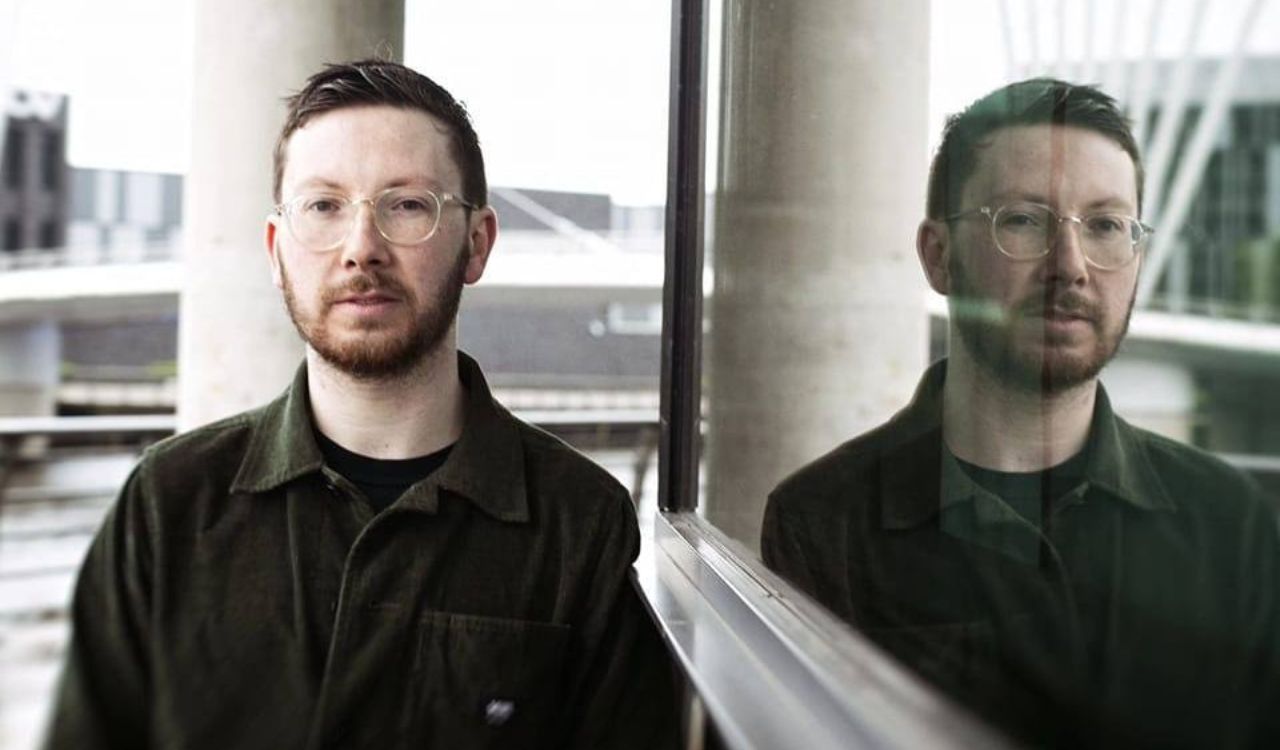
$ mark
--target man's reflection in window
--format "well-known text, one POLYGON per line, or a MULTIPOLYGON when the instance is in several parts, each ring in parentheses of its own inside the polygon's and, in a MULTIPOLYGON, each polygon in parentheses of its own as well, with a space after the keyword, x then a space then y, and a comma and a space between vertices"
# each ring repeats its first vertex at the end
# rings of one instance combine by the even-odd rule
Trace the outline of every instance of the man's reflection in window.
POLYGON ((762 539, 764 560, 926 678, 1019 739, 1055 746, 1280 746, 1277 730, 1280 623, 1280 548, 1273 511, 1253 481, 1205 453, 1133 427, 1115 414, 1097 377, 1125 335, 1149 230, 1141 221, 1142 165, 1130 128, 1111 98, 1094 88, 1038 78, 1001 88, 950 120, 930 173, 927 215, 916 235, 919 257, 930 287, 949 298, 951 355, 927 369, 912 402, 887 423, 839 447, 784 481, 770 497, 762 539))

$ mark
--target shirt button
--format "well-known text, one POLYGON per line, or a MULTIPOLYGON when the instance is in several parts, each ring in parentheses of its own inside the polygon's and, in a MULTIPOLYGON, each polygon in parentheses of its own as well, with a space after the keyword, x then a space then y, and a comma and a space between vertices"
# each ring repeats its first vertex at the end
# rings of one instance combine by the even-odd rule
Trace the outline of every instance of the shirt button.
POLYGON ((484 710, 484 717, 486 724, 497 727, 505 725, 512 718, 515 709, 515 705, 513 701, 500 699, 493 699, 486 704, 484 710))

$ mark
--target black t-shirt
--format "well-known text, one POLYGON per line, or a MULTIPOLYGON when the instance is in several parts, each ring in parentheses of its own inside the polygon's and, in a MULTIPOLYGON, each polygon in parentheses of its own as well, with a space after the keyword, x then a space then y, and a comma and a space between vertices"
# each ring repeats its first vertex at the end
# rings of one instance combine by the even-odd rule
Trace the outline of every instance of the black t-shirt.
POLYGON ((379 513, 391 504, 412 485, 429 476, 445 462, 453 446, 449 446, 428 455, 406 459, 375 459, 350 451, 328 438, 317 430, 315 433, 318 445, 328 465, 359 488, 379 513))
POLYGON ((976 484, 1005 501, 1020 515, 1035 526, 1041 527, 1051 504, 1076 488, 1084 480, 1086 464, 1086 452, 1082 451, 1056 466, 1042 470, 1029 472, 1006 472, 981 467, 957 458, 959 465, 976 484))

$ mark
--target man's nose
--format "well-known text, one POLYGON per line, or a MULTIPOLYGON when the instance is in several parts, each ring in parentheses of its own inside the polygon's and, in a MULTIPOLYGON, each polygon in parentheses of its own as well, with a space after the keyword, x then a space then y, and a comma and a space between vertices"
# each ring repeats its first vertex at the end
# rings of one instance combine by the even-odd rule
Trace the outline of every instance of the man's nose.
POLYGON ((365 200, 353 204, 352 225, 342 246, 342 261, 344 266, 365 267, 385 264, 389 257, 388 244, 379 231, 376 224, 376 209, 370 201, 365 200))
POLYGON ((1080 283, 1087 280, 1089 271, 1082 240, 1083 226, 1079 220, 1071 217, 1064 217, 1059 220, 1051 242, 1050 252, 1045 261, 1046 270, 1051 278, 1067 283, 1080 283))

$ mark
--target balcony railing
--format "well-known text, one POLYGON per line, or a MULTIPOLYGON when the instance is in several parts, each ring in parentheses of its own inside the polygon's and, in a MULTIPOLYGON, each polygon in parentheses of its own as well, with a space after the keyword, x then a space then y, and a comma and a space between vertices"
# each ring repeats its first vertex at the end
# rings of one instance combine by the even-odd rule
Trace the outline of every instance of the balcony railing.
POLYGON ((87 266, 172 261, 180 256, 180 243, 168 239, 159 242, 122 245, 94 246, 78 246, 0 251, 0 272, 79 266, 87 266))

